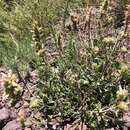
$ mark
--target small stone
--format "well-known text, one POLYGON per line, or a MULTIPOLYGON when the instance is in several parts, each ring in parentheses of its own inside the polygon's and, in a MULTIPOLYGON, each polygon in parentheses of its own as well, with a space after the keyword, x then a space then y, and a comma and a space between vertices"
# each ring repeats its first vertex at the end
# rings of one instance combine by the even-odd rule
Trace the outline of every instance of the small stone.
POLYGON ((18 113, 18 116, 29 117, 31 113, 31 110, 28 108, 24 108, 24 107, 20 109, 18 113))
POLYGON ((0 124, 9 119, 10 116, 9 111, 9 110, 5 108, 1 108, 3 109, 0 109, 0 124))
POLYGON ((23 130, 33 130, 30 128, 26 128, 23 130))
POLYGON ((23 105, 24 108, 28 108, 30 104, 29 103, 25 101, 23 105))
POLYGON ((18 111, 18 116, 21 116, 26 117, 25 109, 20 109, 19 113, 18 111))
POLYGON ((15 110, 13 112, 13 109, 10 113, 10 117, 11 119, 15 119, 17 116, 17 114, 15 110))
POLYGON ((16 110, 17 109, 21 107, 23 102, 18 102, 15 106, 16 110))
POLYGON ((130 122, 126 122, 124 125, 124 126, 129 127, 130 127, 130 122))
POLYGON ((16 122, 18 121, 15 120, 8 122, 2 130, 23 130, 19 127, 21 126, 16 122))
POLYGON ((26 127, 31 127, 32 125, 31 118, 27 118, 25 124, 26 127))
POLYGON ((41 128, 38 130, 45 130, 45 128, 41 128))

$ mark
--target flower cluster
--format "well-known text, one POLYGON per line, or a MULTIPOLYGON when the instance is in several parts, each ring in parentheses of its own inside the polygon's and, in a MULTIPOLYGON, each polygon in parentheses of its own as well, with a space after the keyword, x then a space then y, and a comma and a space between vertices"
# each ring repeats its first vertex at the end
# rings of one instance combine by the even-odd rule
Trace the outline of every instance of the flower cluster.
POLYGON ((9 72, 6 79, 5 80, 4 87, 5 85, 5 90, 6 96, 7 94, 9 98, 10 97, 14 99, 18 99, 19 97, 22 93, 23 89, 17 82, 17 76, 13 73, 11 72, 13 71, 9 71, 9 72))

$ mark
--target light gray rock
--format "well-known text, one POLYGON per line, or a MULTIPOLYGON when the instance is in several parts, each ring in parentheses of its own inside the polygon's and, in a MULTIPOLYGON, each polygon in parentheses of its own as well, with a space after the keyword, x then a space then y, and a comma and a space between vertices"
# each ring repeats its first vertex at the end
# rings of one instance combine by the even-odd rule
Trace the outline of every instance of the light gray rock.
POLYGON ((8 122, 2 130, 23 130, 19 127, 21 126, 16 122, 18 121, 15 120, 8 122))
POLYGON ((4 122, 6 122, 6 119, 7 121, 10 117, 10 114, 8 109, 4 108, 3 108, 1 109, 0 110, 0 124, 4 122))

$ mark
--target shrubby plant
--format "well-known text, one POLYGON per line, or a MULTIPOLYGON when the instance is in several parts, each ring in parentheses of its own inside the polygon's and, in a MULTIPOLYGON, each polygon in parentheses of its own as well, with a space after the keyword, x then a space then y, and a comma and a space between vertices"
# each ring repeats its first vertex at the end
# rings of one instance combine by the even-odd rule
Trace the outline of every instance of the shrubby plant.
MULTIPOLYGON (((81 37, 77 34, 82 32, 79 27, 80 16, 76 13, 73 13, 71 17, 72 22, 70 26, 74 27, 68 32, 64 35, 57 37, 59 38, 56 43, 59 55, 52 63, 50 63, 46 53, 40 56, 42 61, 38 68, 39 68, 39 74, 40 78, 39 85, 39 89, 40 89, 38 94, 41 98, 43 106, 39 109, 44 113, 46 118, 48 119, 52 116, 56 116, 61 117, 62 120, 70 120, 71 123, 78 120, 85 123, 89 129, 102 129, 110 127, 122 127, 120 126, 123 122, 122 118, 123 112, 128 111, 129 99, 128 93, 129 79, 129 67, 126 59, 121 57, 125 57, 127 50, 122 43, 122 40, 127 37, 127 29, 128 25, 125 22, 125 26, 122 32, 117 32, 117 37, 108 35, 106 30, 113 25, 112 21, 104 26, 103 18, 109 19, 110 15, 107 15, 107 10, 108 6, 104 3, 100 10, 102 14, 98 17, 101 32, 95 37, 89 39, 78 40, 77 39, 81 37)), ((90 31, 88 35, 92 35, 90 31)))
POLYGON ((62 56, 58 58, 52 65, 47 66, 44 63, 39 69, 40 74, 40 78, 39 89, 40 89, 39 94, 43 103, 41 111, 46 114, 46 118, 49 118, 49 115, 55 115, 59 116, 63 119, 69 119, 72 121, 79 119, 87 124, 88 127, 93 128, 102 128, 116 126, 120 120, 122 116, 122 112, 128 110, 129 98, 127 89, 128 85, 121 82, 127 82, 126 78, 124 78, 124 74, 129 80, 128 73, 128 65, 125 61, 121 61, 118 59, 118 55, 116 56, 111 55, 113 46, 115 45, 115 43, 111 44, 107 44, 101 40, 97 42, 99 44, 94 43, 97 49, 97 45, 99 47, 95 52, 95 48, 89 48, 89 50, 85 49, 83 56, 77 54, 80 52, 73 46, 77 43, 71 41, 67 41, 72 45, 68 48, 64 50, 67 51, 67 55, 65 51, 62 56))

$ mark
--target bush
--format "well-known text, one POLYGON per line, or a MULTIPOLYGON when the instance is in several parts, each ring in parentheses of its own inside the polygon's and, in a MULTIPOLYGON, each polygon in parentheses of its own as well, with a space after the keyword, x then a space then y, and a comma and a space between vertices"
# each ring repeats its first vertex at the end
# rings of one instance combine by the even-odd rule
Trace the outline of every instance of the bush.
POLYGON ((74 12, 70 15, 71 23, 70 27, 71 27, 70 31, 66 33, 62 32, 58 35, 57 46, 58 57, 55 57, 52 63, 50 63, 50 59, 48 59, 46 51, 41 56, 43 59, 42 65, 38 66, 40 79, 39 86, 39 91, 38 95, 40 96, 42 104, 40 110, 44 113, 46 118, 49 119, 54 116, 59 116, 64 121, 68 119, 71 123, 79 119, 86 124, 88 128, 93 129, 97 128, 99 129, 111 127, 116 127, 121 125, 123 112, 128 110, 129 99, 127 90, 129 84, 128 82, 129 76, 128 64, 125 58, 122 59, 121 55, 124 57, 128 51, 122 51, 123 46, 122 42, 125 38, 127 34, 127 24, 123 31, 116 32, 117 37, 113 36, 107 34, 107 30, 113 25, 112 21, 106 24, 106 23, 110 16, 107 13, 107 7, 104 3, 101 9, 101 15, 97 18, 100 26, 98 26, 99 30, 100 30, 95 37, 91 37, 91 30, 88 31, 90 38, 84 37, 81 36, 85 35, 85 30, 81 30, 80 25, 80 20, 82 12, 80 13, 74 12), (81 33, 81 35, 77 34, 81 33))

